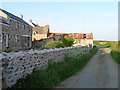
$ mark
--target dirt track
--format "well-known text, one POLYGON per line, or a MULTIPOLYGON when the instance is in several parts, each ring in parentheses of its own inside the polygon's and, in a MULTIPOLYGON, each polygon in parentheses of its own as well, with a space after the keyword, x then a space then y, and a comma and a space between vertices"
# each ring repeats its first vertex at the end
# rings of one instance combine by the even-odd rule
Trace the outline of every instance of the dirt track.
POLYGON ((58 85, 57 88, 118 88, 118 66, 112 59, 110 53, 110 49, 108 48, 102 48, 98 50, 98 51, 86 66, 81 72, 69 78, 63 82, 58 85))

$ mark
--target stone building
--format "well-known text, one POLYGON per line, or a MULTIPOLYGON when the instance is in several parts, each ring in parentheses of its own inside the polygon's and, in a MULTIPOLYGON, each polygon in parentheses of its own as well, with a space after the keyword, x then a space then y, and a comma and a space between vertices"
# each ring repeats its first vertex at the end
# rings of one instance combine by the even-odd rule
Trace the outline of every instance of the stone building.
POLYGON ((88 46, 93 47, 93 34, 91 33, 49 33, 51 34, 47 37, 54 37, 54 35, 58 35, 64 37, 62 38, 67 37, 74 38, 75 39, 75 43, 74 46, 88 46))
POLYGON ((47 24, 46 26, 34 27, 33 28, 32 37, 32 41, 37 40, 44 39, 48 37, 49 33, 49 26, 47 24))
POLYGON ((64 35, 64 37, 68 37, 73 38, 75 39, 75 43, 74 46, 84 46, 93 47, 93 34, 91 33, 71 33, 64 35))
POLYGON ((40 44, 40 40, 42 42, 44 38, 45 40, 44 41, 46 44, 48 40, 51 41, 49 40, 57 41, 59 41, 63 39, 61 38, 67 37, 74 38, 75 39, 75 43, 74 46, 86 46, 93 47, 93 34, 91 33, 50 33, 49 30, 49 25, 47 25, 44 27, 39 26, 39 25, 32 22, 32 20, 30 20, 30 24, 31 22, 34 26, 32 32, 32 40, 34 44, 35 42, 34 46, 36 44, 38 46, 40 44), (53 38, 51 39, 50 40, 48 39, 46 38, 53 38), (38 41, 39 43, 38 45, 37 43, 38 41))
POLYGON ((1 26, 0 30, 1 28, 0 32, 1 30, 0 37, 0 51, 7 51, 11 50, 16 51, 23 50, 31 48, 32 34, 32 26, 28 24, 28 23, 23 20, 23 15, 16 16, 2 9, 0 9, 0 26, 1 26))
POLYGON ((32 22, 32 20, 29 20, 30 24, 31 22, 33 26, 34 25, 33 29, 32 30, 32 41, 44 39, 48 37, 49 33, 49 25, 41 26, 39 26, 39 25, 32 22))

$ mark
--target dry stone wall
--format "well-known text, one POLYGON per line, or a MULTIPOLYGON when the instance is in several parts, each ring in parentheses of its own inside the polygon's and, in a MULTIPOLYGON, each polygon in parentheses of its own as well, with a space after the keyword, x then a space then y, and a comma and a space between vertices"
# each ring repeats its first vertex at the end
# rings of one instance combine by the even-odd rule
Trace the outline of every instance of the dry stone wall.
POLYGON ((3 87, 10 87, 15 84, 18 79, 23 78, 28 74, 32 73, 32 72, 34 68, 39 69, 44 69, 48 67, 48 63, 49 61, 52 62, 59 62, 64 60, 65 56, 69 51, 73 50, 84 49, 88 51, 89 49, 90 48, 80 47, 70 47, 66 48, 59 48, 43 50, 31 50, 26 52, 24 51, 25 52, 22 51, 14 53, 4 53, 0 54, 2 55, 2 67, 3 87))

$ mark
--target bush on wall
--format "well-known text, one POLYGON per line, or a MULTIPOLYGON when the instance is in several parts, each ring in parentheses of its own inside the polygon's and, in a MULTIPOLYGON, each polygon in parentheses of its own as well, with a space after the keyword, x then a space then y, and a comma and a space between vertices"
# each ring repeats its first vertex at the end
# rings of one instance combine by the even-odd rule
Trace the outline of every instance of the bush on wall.
POLYGON ((58 48, 63 47, 61 48, 65 47, 63 43, 60 41, 53 41, 49 43, 44 47, 47 48, 58 48))
POLYGON ((66 37, 61 40, 63 41, 53 41, 49 43, 44 47, 47 48, 58 48, 63 47, 61 48, 66 47, 68 47, 73 45, 75 40, 75 39, 68 37, 66 37))
POLYGON ((67 47, 72 46, 74 43, 75 39, 68 37, 66 37, 62 39, 63 44, 67 47))

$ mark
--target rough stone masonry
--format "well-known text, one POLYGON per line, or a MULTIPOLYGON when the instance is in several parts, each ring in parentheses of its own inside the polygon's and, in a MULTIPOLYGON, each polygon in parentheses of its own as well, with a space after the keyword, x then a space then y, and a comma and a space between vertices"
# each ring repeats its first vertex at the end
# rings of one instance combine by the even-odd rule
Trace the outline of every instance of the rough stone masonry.
POLYGON ((28 74, 32 73, 32 72, 34 68, 39 69, 44 69, 48 67, 48 63, 49 61, 52 62, 59 62, 64 60, 65 56, 69 51, 74 50, 80 50, 85 49, 83 50, 87 51, 91 49, 84 47, 68 47, 66 48, 59 48, 51 49, 37 50, 23 51, 18 52, 14 53, 1 53, 0 55, 2 55, 1 61, 2 65, 2 80, 3 88, 10 87, 16 83, 18 79, 23 78, 28 74))

